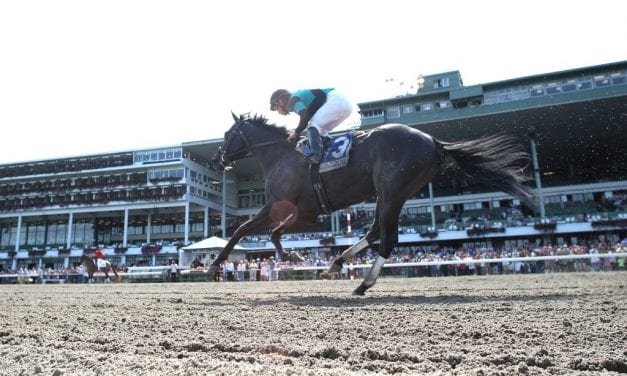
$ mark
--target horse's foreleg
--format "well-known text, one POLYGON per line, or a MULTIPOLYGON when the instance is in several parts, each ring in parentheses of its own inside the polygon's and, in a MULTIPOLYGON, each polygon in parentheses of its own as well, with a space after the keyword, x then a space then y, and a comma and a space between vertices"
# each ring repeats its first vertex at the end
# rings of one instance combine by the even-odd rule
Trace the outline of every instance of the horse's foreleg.
POLYGON ((281 256, 282 261, 288 259, 293 262, 302 262, 305 260, 301 255, 294 251, 290 252, 286 252, 282 246, 280 239, 286 228, 289 220, 295 215, 292 213, 276 227, 272 231, 270 239, 274 246, 281 256))
POLYGON ((222 251, 210 266, 208 270, 208 275, 215 275, 219 270, 221 263, 226 260, 235 246, 241 238, 270 224, 272 221, 269 215, 272 204, 271 202, 267 202, 253 218, 245 222, 239 227, 237 228, 232 237, 222 251))

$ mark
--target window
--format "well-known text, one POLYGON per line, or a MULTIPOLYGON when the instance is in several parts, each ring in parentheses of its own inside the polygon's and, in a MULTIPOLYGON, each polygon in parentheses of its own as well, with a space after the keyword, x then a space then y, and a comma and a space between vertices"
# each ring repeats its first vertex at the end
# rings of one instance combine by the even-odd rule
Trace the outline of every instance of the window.
POLYGON ((607 75, 599 75, 594 77, 595 86, 597 87, 601 87, 608 86, 610 83, 610 81, 607 75))
POLYGON ((475 202, 473 203, 464 203, 463 206, 464 210, 470 210, 481 209, 482 207, 482 206, 481 202, 475 202))
POLYGON ((426 214, 429 212, 430 208, 431 207, 409 207, 411 208, 407 208, 407 214, 411 216, 416 216, 422 214, 426 214))
POLYGON ((616 72, 618 73, 613 73, 611 74, 612 82, 614 85, 625 84, 626 82, 625 76, 624 72, 616 72))
POLYGON ((542 85, 533 85, 531 88, 530 93, 531 97, 536 97, 545 95, 544 88, 542 85))
POLYGON ((165 161, 180 159, 182 154, 181 148, 169 148, 167 149, 163 149, 140 152, 134 153, 134 161, 136 162, 151 163, 165 161))
POLYGON ((575 91, 577 87, 576 80, 572 79, 573 80, 562 81, 561 86, 562 91, 564 92, 575 91))
POLYGON ((400 117, 400 107, 397 105, 393 105, 395 106, 388 106, 386 109, 387 117, 390 118, 396 118, 400 117))
POLYGON ((585 77, 577 79, 577 90, 582 90, 591 89, 592 87, 592 78, 590 77, 585 77))
POLYGON ((408 114, 413 112, 413 106, 411 105, 404 105, 402 108, 402 113, 404 114, 408 114))
POLYGON ((433 88, 436 88, 434 89, 440 88, 449 87, 449 78, 447 77, 446 77, 439 79, 435 79, 433 82, 433 88))
POLYGON ((435 108, 446 108, 450 107, 450 102, 448 101, 442 101, 438 102, 435 102, 434 105, 435 108))
POLYGON ((373 109, 375 110, 370 110, 362 111, 361 114, 361 118, 364 119, 380 117, 384 116, 383 115, 383 109, 373 109))
POLYGON ((484 95, 484 103, 486 104, 490 104, 497 103, 497 94, 494 92, 486 92, 484 95))
POLYGON ((561 92, 561 89, 559 85, 555 82, 547 84, 546 89, 546 93, 550 95, 553 94, 557 94, 561 92))
POLYGON ((433 104, 431 103, 423 103, 425 104, 421 104, 421 111, 428 111, 433 109, 433 104))

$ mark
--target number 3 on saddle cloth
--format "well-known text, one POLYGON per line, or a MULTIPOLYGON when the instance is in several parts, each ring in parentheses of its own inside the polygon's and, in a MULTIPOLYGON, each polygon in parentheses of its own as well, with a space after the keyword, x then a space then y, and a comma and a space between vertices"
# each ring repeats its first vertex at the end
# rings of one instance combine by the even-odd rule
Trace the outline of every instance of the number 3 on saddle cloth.
POLYGON ((106 260, 102 259, 97 259, 97 265, 96 265, 98 269, 105 268, 109 265, 108 264, 106 260))
MULTIPOLYGON (((321 163, 310 165, 310 171, 312 184, 319 206, 323 213, 329 214, 335 210, 330 204, 321 179, 320 175, 326 172, 345 167, 347 166, 354 133, 351 132, 337 136, 331 139, 327 138, 323 142, 324 147, 323 152, 323 157, 321 163)), ((308 155, 310 151, 310 146, 307 139, 298 142, 296 149, 305 155, 308 155)))
MULTIPOLYGON (((353 135, 353 131, 345 134, 340 135, 330 138, 323 139, 323 157, 319 167, 319 172, 322 173, 344 167, 348 164, 349 158, 349 153, 352 145, 353 135)), ((308 139, 303 139, 297 143, 296 149, 304 155, 310 155, 310 147, 308 139)))

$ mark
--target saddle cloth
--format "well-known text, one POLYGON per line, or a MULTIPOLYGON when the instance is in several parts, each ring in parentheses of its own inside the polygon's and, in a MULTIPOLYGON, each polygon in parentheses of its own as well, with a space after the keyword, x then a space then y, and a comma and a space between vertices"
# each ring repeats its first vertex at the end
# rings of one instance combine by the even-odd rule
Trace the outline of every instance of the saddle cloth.
POLYGON ((100 268, 104 268, 108 266, 108 262, 106 260, 102 259, 97 259, 97 267, 100 268))
POLYGON ((344 167, 348 164, 349 158, 349 154, 352 144, 353 136, 353 132, 349 132, 347 133, 333 137, 326 148, 324 149, 323 156, 320 166, 319 172, 322 173, 344 167))

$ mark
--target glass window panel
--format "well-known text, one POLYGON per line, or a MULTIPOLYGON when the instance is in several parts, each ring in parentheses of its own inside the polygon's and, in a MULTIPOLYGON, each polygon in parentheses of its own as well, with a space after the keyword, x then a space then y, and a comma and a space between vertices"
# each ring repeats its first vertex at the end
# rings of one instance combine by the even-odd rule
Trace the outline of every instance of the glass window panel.
POLYGON ((575 82, 571 82, 563 84, 562 84, 561 88, 563 92, 575 91, 577 87, 577 86, 575 82))
POLYGON ((388 119, 389 118, 396 118, 400 117, 400 108, 397 104, 396 106, 388 106, 386 109, 388 119))
POLYGON ((626 76, 622 73, 614 73, 616 74, 612 74, 612 83, 615 85, 621 84, 625 84, 626 80, 626 76))
POLYGON ((586 81, 584 82, 579 82, 577 85, 577 89, 580 90, 584 90, 592 88, 592 82, 590 81, 586 81))
POLYGON ((610 82, 609 78, 605 75, 594 76, 595 87, 602 87, 607 86, 611 83, 610 82))

